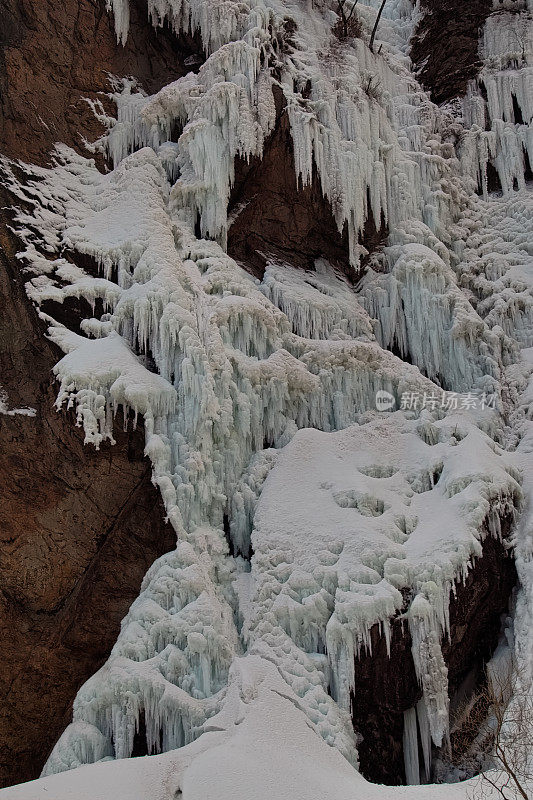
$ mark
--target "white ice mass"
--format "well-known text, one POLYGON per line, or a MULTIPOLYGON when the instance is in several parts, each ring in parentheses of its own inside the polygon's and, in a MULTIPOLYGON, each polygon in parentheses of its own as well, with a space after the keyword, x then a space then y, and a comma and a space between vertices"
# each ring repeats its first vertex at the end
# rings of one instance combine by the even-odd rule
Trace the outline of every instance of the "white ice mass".
MULTIPOLYGON (((14 225, 25 246, 21 258, 29 296, 37 304, 77 297, 104 311, 83 320, 80 336, 41 311, 51 337, 66 354, 55 367, 58 409, 73 406, 89 447, 111 440, 117 409, 133 424, 143 415, 148 456, 177 540, 176 549, 151 566, 107 663, 78 691, 71 722, 52 751, 39 783, 0 792, 0 798, 74 797, 301 798, 468 797, 469 786, 411 788, 373 787, 358 774, 357 735, 352 725, 354 659, 370 648, 373 625, 388 639, 392 620, 401 616, 412 637, 413 660, 424 698, 405 717, 404 751, 408 781, 419 783, 419 735, 428 773, 431 745, 445 745, 449 734, 447 671, 440 646, 449 633, 449 599, 482 553, 485 537, 501 538, 503 521, 510 522, 519 581, 511 640, 522 679, 531 691, 533 643, 533 519, 531 513, 533 374, 533 196, 528 178, 533 160, 533 29, 528 11, 500 10, 488 18, 480 39, 481 73, 470 83, 463 107, 435 107, 410 70, 407 44, 420 11, 410 0, 388 0, 373 54, 367 44, 380 2, 358 2, 363 37, 339 43, 331 33, 337 17, 327 2, 291 0, 148 0, 151 22, 200 33, 208 60, 198 69, 148 97, 131 80, 115 81, 116 120, 94 108, 109 130, 93 147, 109 156, 114 167, 104 175, 90 159, 58 144, 53 169, 8 164, 10 187, 23 203, 14 225), (318 179, 340 229, 347 228, 354 280, 364 257, 370 257, 356 288, 322 259, 307 273, 270 255, 262 281, 252 277, 227 254, 228 208, 236 156, 259 157, 276 121, 273 87, 282 92, 292 137, 298 186, 318 179), (86 764, 129 758, 142 727, 152 759, 86 767, 66 776, 53 775, 86 764), (388 233, 382 250, 368 254, 359 239, 369 216, 388 233), (392 412, 376 411, 376 392, 390 394, 392 412), (490 169, 500 178, 497 192, 488 183, 490 169), (78 253, 95 269, 73 265, 78 253)), ((120 43, 128 37, 128 0, 108 0, 120 43)))

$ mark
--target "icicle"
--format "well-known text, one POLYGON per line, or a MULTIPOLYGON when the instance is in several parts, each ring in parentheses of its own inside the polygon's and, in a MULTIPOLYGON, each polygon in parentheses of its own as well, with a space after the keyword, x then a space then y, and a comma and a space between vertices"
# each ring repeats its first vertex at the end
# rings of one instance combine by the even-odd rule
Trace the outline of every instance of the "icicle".
POLYGON ((448 737, 448 728, 449 724, 448 711, 449 706, 448 691, 447 669, 442 654, 440 643, 440 633, 434 609, 422 595, 418 594, 413 601, 409 610, 409 623, 412 640, 412 651, 416 672, 424 693, 424 699, 432 740, 439 748, 448 737))
POLYGON ((416 704, 416 711, 424 760, 424 782, 429 783, 431 779, 431 751, 432 745, 431 734, 428 716, 424 698, 423 698, 416 704))
MULTIPOLYGON (((496 377, 509 352, 503 331, 490 327, 463 297, 452 272, 460 250, 472 256, 476 230, 456 223, 470 201, 453 148, 436 134, 445 118, 406 72, 404 59, 412 23, 401 1, 391 0, 391 20, 406 20, 399 34, 384 16, 385 57, 371 54, 362 38, 347 46, 341 68, 322 56, 331 45, 330 25, 321 15, 262 1, 149 0, 152 22, 200 33, 209 58, 202 67, 148 98, 127 80, 113 93, 118 112, 101 142, 117 166, 103 176, 92 162, 60 145, 54 169, 34 169, 23 188, 10 173, 9 186, 24 203, 16 218, 31 276, 28 289, 36 303, 75 297, 106 303, 103 318, 83 320, 81 337, 40 313, 65 355, 54 369, 60 383, 58 405, 74 406, 89 443, 112 438, 115 411, 145 415, 146 452, 179 544, 150 569, 107 664, 80 689, 75 704, 74 721, 56 745, 46 769, 51 772, 100 758, 129 757, 143 716, 150 752, 184 746, 222 719, 235 720, 234 710, 249 703, 262 676, 274 670, 315 732, 356 764, 356 747, 349 712, 354 686, 354 658, 371 649, 374 625, 390 650, 392 620, 404 610, 404 589, 417 593, 407 614, 424 702, 406 721, 410 774, 415 772, 416 715, 419 719, 426 772, 430 769, 428 731, 439 746, 447 734, 447 677, 439 642, 448 629, 449 589, 479 553, 491 505, 506 514, 521 502, 516 473, 466 413, 444 419, 377 413, 376 394, 387 392, 393 410, 405 395, 433 396, 435 376, 454 387, 496 377), (378 344, 371 320, 349 285, 321 260, 305 275, 271 259, 261 286, 224 252, 236 158, 259 157, 275 123, 274 76, 284 95, 294 149, 295 179, 307 186, 316 176, 340 229, 347 231, 353 267, 364 254, 368 219, 388 238, 385 257, 374 256, 359 298, 379 321, 378 344), (67 262, 65 253, 93 258, 103 277, 95 278, 67 262), (247 575, 247 612, 239 617, 235 583, 247 575), (430 378, 381 347, 395 345, 409 353, 430 378), (228 517, 231 541, 252 563, 229 557, 223 518, 228 517), (448 532, 435 547, 435 519, 448 532), (245 679, 245 661, 259 678, 245 679), (234 620, 243 619, 242 641, 234 620)), ((469 156, 479 172, 500 155, 508 178, 519 168, 516 141, 507 134, 511 109, 502 107, 502 124, 488 137, 472 135, 469 156)), ((112 0, 119 40, 127 35, 127 2, 112 0)), ((471 118, 482 119, 478 102, 471 118)))
POLYGON ((412 708, 404 711, 404 723, 403 746, 406 781, 407 785, 415 785, 420 784, 420 773, 418 747, 417 716, 416 708, 412 708))

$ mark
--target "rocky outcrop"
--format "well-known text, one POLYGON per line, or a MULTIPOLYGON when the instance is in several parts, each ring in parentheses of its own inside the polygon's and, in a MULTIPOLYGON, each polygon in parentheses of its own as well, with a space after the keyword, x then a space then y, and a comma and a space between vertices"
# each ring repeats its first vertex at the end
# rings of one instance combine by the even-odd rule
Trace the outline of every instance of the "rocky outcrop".
POLYGON ((51 748, 70 717, 72 700, 81 683, 103 663, 116 638, 122 618, 138 592, 144 572, 157 557, 172 548, 176 537, 166 522, 158 490, 151 483, 151 466, 143 455, 143 429, 122 433, 119 420, 116 426, 117 444, 98 453, 83 443, 83 434, 68 414, 55 412, 50 370, 60 354, 45 338, 34 310, 28 304, 14 257, 15 244, 3 229, 0 242, 0 298, 3 310, 0 319, 0 370, 9 408, 34 407, 36 416, 0 414, 0 652, 0 786, 37 777, 51 748))
POLYGON ((302 269, 314 269, 314 260, 320 257, 328 259, 342 272, 350 274, 347 237, 340 234, 328 204, 321 192, 319 181, 316 176, 312 185, 304 188, 298 187, 295 175, 293 147, 288 119, 282 108, 278 94, 278 122, 265 147, 262 159, 254 158, 249 163, 241 159, 237 162, 236 177, 228 212, 235 217, 228 234, 228 251, 230 255, 262 278, 267 256, 273 256, 302 269))
POLYGON ((52 145, 59 141, 81 149, 84 140, 93 141, 102 131, 84 98, 96 99, 100 92, 109 92, 109 75, 134 77, 147 92, 153 92, 189 71, 192 67, 184 65, 184 60, 191 55, 201 56, 201 43, 189 36, 176 36, 167 27, 157 30, 148 22, 147 0, 132 0, 130 34, 124 46, 117 45, 112 16, 105 11, 105 0, 66 0, 60 3, 49 0, 0 0, 2 24, 0 34, 0 153, 34 163, 47 162, 52 145))
MULTIPOLYGON (((155 558, 174 547, 175 535, 166 523, 159 493, 151 483, 151 468, 143 453, 143 430, 122 432, 120 421, 115 425, 117 444, 100 452, 83 445, 83 435, 70 416, 54 410, 55 390, 51 383, 51 369, 61 354, 44 336, 44 327, 26 298, 15 239, 8 230, 9 218, 0 217, 0 342, 0 380, 10 408, 33 407, 36 416, 0 415, 0 697, 0 786, 37 777, 54 742, 70 718, 72 701, 80 684, 104 662, 117 636, 120 622, 139 590, 143 575, 155 558)), ((56 140, 83 150, 82 137, 93 139, 102 132, 84 98, 108 89, 108 74, 133 75, 151 92, 186 71, 182 60, 199 49, 191 38, 176 39, 166 28, 158 32, 146 22, 146 2, 132 3, 132 32, 125 47, 117 46, 112 19, 105 11, 105 0, 1 0, 0 95, 0 152, 6 156, 44 164, 56 140)), ((2 208, 11 203, 5 193, 0 198, 2 208)))
POLYGON ((429 92, 436 103, 441 104, 464 95, 468 80, 475 76, 481 66, 478 55, 479 35, 486 18, 492 9, 492 0, 469 0, 459 5, 453 0, 422 0, 421 5, 422 14, 412 42, 411 56, 420 81, 429 92))
MULTIPOLYGON (((372 629, 372 655, 366 653, 355 661, 355 687, 352 699, 352 715, 355 729, 364 735, 358 747, 361 773, 372 782, 392 785, 405 783, 405 776, 402 740, 403 736, 404 712, 415 705, 422 698, 422 691, 417 681, 411 649, 412 643, 407 624, 395 619, 392 626, 391 650, 389 658, 384 637, 380 635, 378 625, 372 629)), ((516 571, 514 562, 503 542, 488 536, 483 544, 483 555, 472 568, 465 582, 456 584, 456 595, 450 602, 450 638, 442 642, 443 655, 448 669, 449 695, 452 700, 470 672, 477 672, 480 679, 483 675, 483 664, 490 658, 497 644, 501 625, 501 615, 507 611, 512 590, 516 582, 516 571)))

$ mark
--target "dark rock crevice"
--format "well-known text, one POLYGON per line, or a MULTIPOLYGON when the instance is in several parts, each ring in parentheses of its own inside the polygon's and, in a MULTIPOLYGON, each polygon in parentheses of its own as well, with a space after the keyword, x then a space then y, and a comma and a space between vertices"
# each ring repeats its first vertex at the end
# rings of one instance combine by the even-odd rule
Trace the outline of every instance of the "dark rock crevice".
MULTIPOLYGON (((369 781, 397 786, 405 783, 405 777, 402 738, 403 734, 404 712, 416 705, 423 695, 417 680, 411 648, 412 643, 407 624, 399 619, 392 621, 390 658, 387 653, 386 643, 377 625, 371 630, 372 654, 364 653, 355 662, 355 686, 352 697, 352 717, 355 730, 363 736, 358 746, 361 772, 369 781)), ((482 678, 484 665, 489 659, 497 646, 501 622, 501 615, 507 611, 512 591, 517 582, 514 562, 503 542, 488 535, 483 546, 483 555, 472 568, 464 584, 458 583, 450 604, 450 639, 442 642, 443 655, 448 669, 449 695, 452 700, 473 670, 482 678)), ((509 530, 510 524, 508 520, 505 529, 509 530)))
MULTIPOLYGON (((329 261, 336 270, 354 284, 360 277, 349 263, 348 230, 339 231, 329 201, 323 196, 318 174, 315 167, 312 183, 305 187, 299 186, 296 175, 293 144, 288 117, 284 110, 285 102, 280 89, 275 90, 277 120, 275 128, 265 144, 263 157, 248 160, 236 159, 235 180, 230 199, 228 212, 233 221, 228 234, 228 254, 258 278, 263 277, 267 256, 271 256, 300 269, 313 271, 315 259, 322 258, 329 261)), ((381 247, 388 233, 383 220, 381 227, 377 227, 370 212, 360 243, 372 252, 381 247)))
POLYGON ((411 44, 411 57, 421 83, 430 93, 435 103, 440 104, 465 95, 467 82, 477 74, 481 66, 478 53, 480 31, 487 17, 492 12, 492 0, 467 0, 458 7, 454 0, 422 0, 421 7, 422 15, 411 44))

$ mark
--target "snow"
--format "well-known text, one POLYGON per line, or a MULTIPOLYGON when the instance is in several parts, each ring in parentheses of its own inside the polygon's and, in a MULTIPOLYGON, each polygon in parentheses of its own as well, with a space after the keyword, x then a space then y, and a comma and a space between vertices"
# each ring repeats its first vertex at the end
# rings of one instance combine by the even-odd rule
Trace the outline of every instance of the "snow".
MULTIPOLYGON (((58 144, 51 169, 17 165, 24 182, 4 163, 9 187, 23 204, 13 223, 23 244, 21 255, 28 294, 37 307, 74 297, 86 300, 91 311, 74 333, 40 310, 48 335, 65 353, 53 369, 58 382, 57 409, 73 407, 89 446, 113 440, 114 416, 122 409, 125 425, 144 417, 146 448, 178 546, 151 566, 106 664, 78 690, 72 720, 53 749, 40 782, 0 792, 0 797, 115 797, 254 798, 467 797, 472 785, 402 789, 370 785, 358 774, 357 737, 351 722, 354 658, 369 649, 375 624, 389 643, 391 620, 401 617, 413 640, 413 659, 424 698, 405 714, 404 753, 407 779, 413 783, 430 778, 431 747, 445 745, 448 735, 448 678, 440 644, 449 633, 449 598, 480 556, 486 536, 501 538, 501 520, 518 520, 513 539, 521 585, 517 594, 514 639, 517 659, 530 670, 532 600, 530 499, 532 372, 531 347, 531 194, 525 184, 525 150, 532 147, 529 126, 516 120, 513 93, 524 121, 532 118, 529 16, 505 12, 489 16, 480 44, 483 71, 469 87, 460 118, 433 105, 410 71, 407 45, 419 12, 406 0, 389 0, 373 54, 366 45, 379 2, 357 4, 364 36, 341 45, 330 33, 336 17, 329 9, 287 0, 148 0, 151 22, 200 33, 208 60, 199 68, 148 97, 131 79, 112 81, 116 120, 92 103, 107 132, 93 147, 108 154, 114 167, 103 175, 90 159, 58 144), (305 187, 315 175, 340 227, 348 233, 353 282, 322 259, 306 272, 267 254, 263 281, 254 279, 225 252, 235 157, 259 157, 276 120, 274 88, 282 95, 294 145, 296 183, 305 187), (452 411, 439 402, 442 390, 494 394, 495 409, 452 411), (404 394, 437 398, 435 408, 378 413, 375 398, 384 391, 398 409, 404 394), (369 255, 360 239, 370 219, 384 235, 384 248, 369 255), (486 180, 489 160, 501 176, 502 198, 491 197, 486 180), (143 724, 151 758, 128 760, 143 724), (366 255, 365 275, 355 283, 366 255)), ((128 34, 128 0, 108 0, 120 43, 128 34)))
MULTIPOLYGON (((525 489, 524 510, 516 529, 516 565, 519 578, 519 583, 513 627, 514 641, 514 651, 517 667, 517 678, 520 690, 526 696, 530 696, 533 679, 533 668, 531 656, 533 652, 533 635, 531 623, 533 608, 533 520, 532 489, 528 481, 525 489)), ((532 427, 530 406, 533 388, 533 351, 529 348, 522 350, 522 362, 518 365, 522 380, 518 384, 522 389, 517 404, 515 424, 519 432, 519 442, 513 455, 517 467, 521 469, 525 475, 530 475, 533 466, 532 427)), ((516 375, 510 377, 516 381, 516 375)))
MULTIPOLYGON (((198 219, 202 235, 212 237, 224 245, 227 233, 226 211, 236 154, 248 158, 262 153, 264 142, 275 122, 273 85, 282 90, 295 148, 296 180, 305 187, 317 169, 323 193, 330 201, 339 229, 347 225, 352 263, 356 266, 364 250, 357 242, 368 217, 373 216, 378 230, 383 223, 392 227, 416 218, 441 236, 456 221, 457 207, 468 203, 454 170, 453 154, 436 131, 436 110, 410 76, 404 53, 415 21, 409 1, 391 3, 379 31, 387 45, 384 57, 375 57, 361 39, 341 53, 331 40, 330 23, 336 16, 310 8, 306 14, 297 3, 278 0, 212 1, 151 0, 148 12, 156 25, 167 19, 176 29, 200 30, 209 57, 197 74, 190 73, 148 98, 129 80, 116 85, 111 97, 117 102, 117 120, 110 119, 101 109, 98 117, 111 128, 99 146, 111 154, 115 165, 134 149, 145 144, 157 150, 169 139, 173 125, 181 132, 171 157, 166 149, 163 162, 173 183, 172 202, 192 227, 198 219)), ((127 0, 112 2, 119 40, 127 36, 126 14, 127 0)), ((360 17, 369 32, 373 27, 375 9, 361 3, 360 17)))
POLYGON ((163 378, 148 371, 127 346, 123 338, 113 330, 105 337, 92 340, 78 335, 62 327, 56 326, 49 329, 50 338, 67 353, 54 367, 54 373, 60 382, 56 405, 59 409, 65 403, 76 408, 78 424, 82 424, 85 432, 85 443, 91 443, 98 447, 102 440, 106 438, 112 441, 113 416, 119 407, 123 409, 126 420, 130 409, 134 411, 134 427, 139 413, 150 420, 168 416, 176 408, 177 396, 175 389, 163 378))
POLYGON ((353 682, 353 655, 370 648, 370 628, 378 624, 389 641, 391 619, 399 612, 405 613, 412 636, 415 667, 422 686, 433 741, 439 747, 447 733, 448 715, 447 673, 439 643, 448 630, 448 603, 455 579, 465 577, 475 558, 480 557, 483 538, 493 530, 493 516, 504 517, 520 506, 519 474, 507 458, 494 452, 492 440, 466 418, 450 415, 442 421, 427 418, 426 425, 434 431, 434 444, 428 444, 426 426, 397 412, 335 433, 300 430, 278 455, 257 500, 251 537, 253 551, 251 579, 255 586, 252 617, 245 634, 253 643, 256 626, 260 632, 269 613, 301 649, 308 653, 327 653, 333 698, 349 711, 353 682), (414 599, 405 609, 402 589, 409 589, 414 599))
MULTIPOLYGON (((189 800, 214 800, 222 797, 237 800, 309 800, 414 800, 467 799, 477 785, 476 779, 461 784, 447 785, 396 787, 379 786, 369 783, 335 751, 318 738, 306 724, 304 715, 299 711, 296 696, 291 696, 276 670, 266 662, 256 659, 242 675, 238 692, 248 709, 243 720, 211 731, 190 745, 163 755, 99 763, 0 791, 1 800, 39 800, 52 797, 56 800, 155 800, 174 800, 177 796, 189 800), (253 694, 249 694, 251 686, 258 686, 253 694)), ((498 796, 487 792, 487 798, 498 796)))
POLYGON ((331 265, 322 260, 317 260, 314 272, 303 272, 286 264, 270 259, 267 264, 261 287, 266 296, 285 314, 291 323, 293 332, 305 338, 319 339, 338 338, 355 338, 363 336, 369 339, 374 339, 372 322, 358 302, 351 287, 336 275, 331 265))
POLYGON ((16 416, 18 415, 31 417, 35 417, 37 412, 34 408, 29 407, 15 408, 9 408, 9 402, 7 393, 0 387, 0 414, 7 416, 16 416))
POLYGON ((386 275, 371 270, 364 279, 363 298, 369 314, 379 320, 378 339, 383 347, 391 348, 395 345, 404 356, 408 356, 429 378, 439 381, 443 387, 466 391, 486 381, 486 376, 499 377, 499 364, 508 362, 513 354, 513 345, 505 336, 503 330, 489 329, 482 321, 458 287, 454 272, 434 250, 424 244, 408 243, 385 248, 384 256, 391 269, 386 275), (428 317, 432 319, 431 328, 427 324, 428 317))
POLYGON ((529 232, 533 217, 533 194, 527 189, 523 189, 505 198, 493 198, 488 202, 481 200, 477 201, 477 225, 466 241, 466 247, 458 271, 460 282, 470 291, 471 301, 479 314, 490 328, 503 330, 505 334, 517 340, 521 346, 530 347, 533 342, 533 318, 532 303, 533 257, 529 232))

